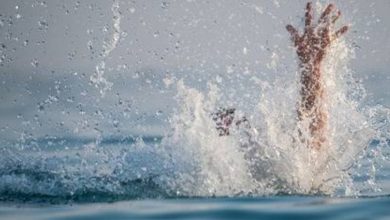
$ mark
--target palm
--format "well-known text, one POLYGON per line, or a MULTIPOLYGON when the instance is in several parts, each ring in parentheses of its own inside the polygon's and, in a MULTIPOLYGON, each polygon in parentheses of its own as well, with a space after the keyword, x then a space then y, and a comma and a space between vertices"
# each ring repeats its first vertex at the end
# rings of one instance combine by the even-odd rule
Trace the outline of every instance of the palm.
POLYGON ((343 34, 348 30, 348 26, 344 26, 337 31, 331 34, 331 30, 335 23, 341 15, 340 11, 332 15, 332 12, 334 8, 334 4, 329 4, 320 17, 317 24, 312 24, 313 16, 312 4, 309 2, 306 7, 305 24, 304 32, 301 36, 298 32, 293 26, 289 25, 286 27, 291 36, 294 43, 297 48, 297 53, 299 58, 301 62, 306 64, 312 62, 316 64, 322 61, 327 50, 333 40, 336 39, 343 34))

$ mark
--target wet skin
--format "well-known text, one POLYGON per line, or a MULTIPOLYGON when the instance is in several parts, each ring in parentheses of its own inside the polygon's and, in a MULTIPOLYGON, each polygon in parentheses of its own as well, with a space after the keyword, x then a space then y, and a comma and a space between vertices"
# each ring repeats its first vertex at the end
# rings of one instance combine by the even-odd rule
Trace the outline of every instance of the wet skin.
POLYGON ((300 94, 301 98, 298 109, 298 118, 300 122, 308 122, 308 131, 304 131, 304 126, 300 126, 300 134, 305 133, 310 133, 309 138, 300 138, 308 146, 320 150, 327 142, 326 132, 328 121, 328 115, 324 106, 325 90, 321 67, 330 47, 335 40, 347 32, 349 26, 344 26, 336 31, 332 32, 333 27, 341 15, 341 11, 335 10, 334 4, 329 4, 323 12, 316 23, 313 23, 313 17, 312 2, 306 4, 305 21, 305 27, 302 35, 291 25, 286 26, 287 31, 290 33, 292 42, 294 43, 299 60, 299 66, 301 74, 300 78, 301 86, 300 94))
MULTIPOLYGON (((305 26, 302 34, 299 33, 298 30, 291 25, 286 26, 287 31, 290 33, 292 41, 296 49, 296 52, 299 59, 300 79, 301 86, 300 93, 301 97, 299 101, 297 112, 299 121, 306 123, 301 123, 299 130, 301 141, 309 147, 319 150, 325 146, 327 142, 326 132, 328 123, 328 115, 324 105, 325 101, 325 89, 321 67, 330 47, 334 41, 348 31, 348 26, 344 26, 336 31, 332 32, 333 27, 341 15, 340 11, 336 10, 334 4, 329 4, 320 16, 316 23, 313 22, 313 14, 312 3, 308 2, 306 6, 305 17, 305 26), (308 137, 304 135, 302 134, 309 134, 308 137), (309 124, 305 128, 304 124, 309 124)), ((232 124, 239 125, 242 121, 247 122, 246 118, 240 119, 233 123, 235 110, 233 107, 229 109, 221 109, 213 114, 213 119, 216 123, 220 136, 229 135, 229 130, 232 124)))

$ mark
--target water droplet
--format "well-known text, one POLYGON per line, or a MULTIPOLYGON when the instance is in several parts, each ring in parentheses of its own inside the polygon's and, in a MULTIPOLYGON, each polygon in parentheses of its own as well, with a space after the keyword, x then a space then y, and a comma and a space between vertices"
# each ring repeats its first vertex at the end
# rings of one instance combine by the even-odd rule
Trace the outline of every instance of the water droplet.
POLYGON ((118 120, 114 120, 113 123, 113 125, 116 129, 119 125, 119 121, 118 120))
POLYGON ((42 21, 40 21, 38 22, 39 26, 39 30, 47 30, 49 25, 48 26, 48 22, 44 20, 42 21))
POLYGON ((229 73, 229 74, 234 72, 234 70, 232 66, 227 66, 226 68, 226 72, 229 73))
POLYGON ((70 103, 73 103, 75 99, 75 98, 73 95, 72 97, 68 97, 66 101, 70 103))
POLYGON ((156 113, 156 116, 159 116, 163 114, 163 111, 162 110, 158 110, 156 113))
POLYGON ((88 40, 87 46, 88 44, 88 48, 89 50, 93 50, 93 44, 91 40, 89 42, 88 40))
POLYGON ((78 10, 80 6, 80 1, 77 1, 75 7, 74 5, 74 10, 78 10))
POLYGON ((71 51, 73 52, 68 53, 68 58, 69 60, 73 60, 73 59, 76 55, 76 51, 71 51))
POLYGON ((217 83, 221 83, 222 82, 222 78, 218 75, 217 74, 216 79, 217 83))
POLYGON ((35 57, 31 62, 31 65, 34 67, 38 67, 39 66, 39 62, 38 61, 35 57))
POLYGON ((169 7, 169 3, 164 1, 161 3, 161 8, 163 9, 167 9, 169 7))
POLYGON ((247 55, 247 51, 248 52, 246 47, 244 47, 243 50, 243 54, 246 55, 247 55))
POLYGON ((40 4, 41 6, 46 7, 47 7, 47 3, 45 1, 41 1, 40 4))

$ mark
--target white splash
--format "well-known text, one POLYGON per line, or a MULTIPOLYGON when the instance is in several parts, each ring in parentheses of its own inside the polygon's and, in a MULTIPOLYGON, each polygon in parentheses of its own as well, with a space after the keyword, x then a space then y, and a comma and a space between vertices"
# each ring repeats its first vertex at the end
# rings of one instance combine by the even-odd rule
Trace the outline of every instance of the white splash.
POLYGON ((105 64, 106 66, 105 60, 117 46, 119 42, 120 38, 121 30, 120 26, 121 18, 121 14, 119 10, 119 2, 118 0, 114 0, 111 10, 113 14, 113 32, 111 37, 108 41, 104 41, 103 46, 103 48, 102 61, 96 66, 94 74, 90 76, 90 81, 94 84, 96 88, 100 89, 100 93, 102 97, 104 97, 107 91, 111 90, 113 83, 109 81, 104 77, 105 71, 105 64))
POLYGON ((121 30, 120 26, 121 18, 121 14, 119 11, 119 1, 115 0, 113 3, 111 10, 113 14, 113 32, 111 37, 109 41, 105 41, 103 45, 103 52, 104 50, 103 56, 104 58, 110 55, 111 52, 116 48, 118 43, 120 39, 121 30))
POLYGON ((174 132, 172 136, 166 141, 165 145, 170 146, 170 153, 175 164, 179 162, 174 178, 171 182, 171 186, 180 194, 195 196, 207 196, 214 195, 218 196, 243 193, 248 193, 254 190, 254 186, 246 160, 244 153, 240 151, 239 145, 239 140, 232 136, 226 137, 220 137, 216 131, 214 122, 211 118, 211 114, 219 97, 219 90, 214 84, 209 84, 209 91, 206 97, 196 89, 186 87, 181 79, 177 84, 178 95, 177 98, 180 103, 180 108, 172 120, 174 132))
MULTIPOLYGON (((171 121, 173 132, 165 141, 165 145, 169 147, 171 159, 176 165, 177 169, 171 182, 171 187, 182 194, 193 196, 231 196, 239 194, 298 193, 308 194, 315 193, 332 194, 341 187, 347 193, 355 193, 350 190, 352 182, 350 171, 352 165, 374 137, 375 131, 366 114, 369 108, 365 109, 359 107, 365 92, 361 85, 355 82, 347 65, 352 52, 343 41, 339 41, 330 49, 328 58, 323 66, 324 81, 327 93, 326 107, 329 113, 329 146, 319 151, 314 150, 299 142, 297 114, 296 110, 300 87, 298 74, 294 83, 282 77, 271 83, 267 81, 258 80, 260 99, 256 108, 246 117, 250 119, 251 128, 241 129, 234 129, 229 136, 219 137, 210 115, 219 107, 231 107, 218 105, 222 93, 215 85, 209 84, 209 91, 207 95, 193 88, 186 87, 182 80, 177 83, 179 109, 171 121)), ((235 106, 238 110, 241 106, 235 106)))

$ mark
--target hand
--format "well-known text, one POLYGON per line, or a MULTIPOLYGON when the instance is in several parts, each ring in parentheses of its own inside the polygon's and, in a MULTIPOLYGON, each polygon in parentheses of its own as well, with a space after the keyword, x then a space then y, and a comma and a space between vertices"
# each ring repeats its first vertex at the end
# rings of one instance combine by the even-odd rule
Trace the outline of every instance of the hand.
POLYGON ((333 41, 341 36, 347 32, 349 26, 344 26, 335 32, 331 33, 332 28, 341 15, 340 11, 332 14, 335 8, 333 4, 329 4, 323 12, 318 20, 317 24, 312 24, 313 16, 312 3, 308 2, 306 7, 305 20, 305 26, 303 35, 299 34, 296 28, 291 25, 286 26, 287 31, 291 34, 291 38, 294 44, 297 48, 297 53, 300 60, 302 64, 306 64, 317 65, 323 60, 327 50, 330 46, 333 41))
POLYGON ((230 128, 234 125, 238 128, 241 126, 245 126, 246 128, 250 128, 250 126, 249 122, 246 117, 242 117, 238 120, 236 120, 235 111, 237 110, 233 108, 221 108, 216 112, 212 114, 212 118, 216 124, 216 128, 219 133, 219 136, 226 136, 230 135, 230 128))
POLYGON ((230 108, 224 109, 226 108, 221 108, 216 112, 212 114, 213 117, 211 118, 215 121, 216 125, 216 128, 219 133, 219 136, 226 136, 230 134, 230 128, 233 122, 235 114, 235 110, 234 108, 230 108))

